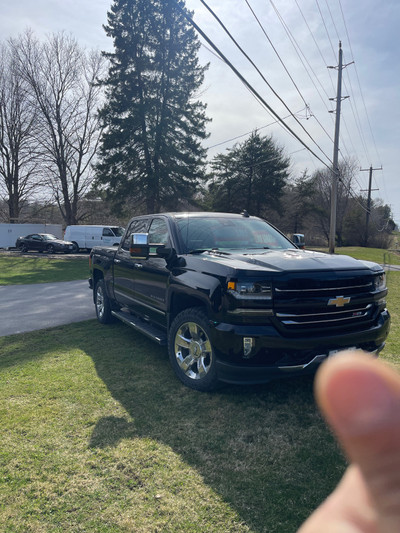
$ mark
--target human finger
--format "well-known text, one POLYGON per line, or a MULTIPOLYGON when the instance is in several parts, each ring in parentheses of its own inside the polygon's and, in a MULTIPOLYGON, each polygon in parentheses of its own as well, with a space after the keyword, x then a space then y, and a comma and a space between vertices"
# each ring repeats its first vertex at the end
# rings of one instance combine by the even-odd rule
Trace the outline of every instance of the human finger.
POLYGON ((345 352, 323 364, 316 377, 316 397, 323 413, 336 434, 351 462, 357 465, 363 478, 377 513, 378 531, 385 533, 392 533, 400 530, 400 376, 386 364, 363 353, 345 352))

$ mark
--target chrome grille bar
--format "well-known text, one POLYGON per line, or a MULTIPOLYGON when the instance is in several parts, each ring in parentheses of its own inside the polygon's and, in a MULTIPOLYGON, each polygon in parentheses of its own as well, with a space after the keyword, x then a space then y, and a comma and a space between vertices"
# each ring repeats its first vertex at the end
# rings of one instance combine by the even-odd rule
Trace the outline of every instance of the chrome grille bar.
POLYGON ((372 287, 372 282, 366 284, 340 287, 318 288, 300 289, 302 288, 296 289, 280 289, 275 287, 275 291, 280 293, 307 292, 333 291, 336 291, 352 289, 358 289, 363 288, 372 287))
POLYGON ((283 320, 282 323, 286 325, 300 325, 300 326, 313 324, 332 323, 336 322, 354 320, 366 317, 368 314, 368 310, 361 315, 331 319, 319 320, 303 321, 287 320, 283 320))
POLYGON ((369 304, 365 307, 354 309, 344 309, 340 311, 333 311, 329 313, 304 313, 298 314, 290 313, 276 313, 276 316, 280 318, 298 318, 302 317, 325 316, 330 316, 339 314, 350 313, 362 312, 366 313, 372 306, 372 304, 369 304))

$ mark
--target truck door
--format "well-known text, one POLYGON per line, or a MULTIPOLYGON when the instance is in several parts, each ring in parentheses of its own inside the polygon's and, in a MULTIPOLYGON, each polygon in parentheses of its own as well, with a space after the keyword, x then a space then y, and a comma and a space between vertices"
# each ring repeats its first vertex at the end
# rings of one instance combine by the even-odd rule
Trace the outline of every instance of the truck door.
POLYGON ((117 302, 126 307, 135 310, 137 302, 135 287, 135 282, 137 274, 138 262, 130 256, 130 238, 133 233, 146 233, 150 222, 149 218, 133 220, 126 232, 115 256, 114 263, 114 296, 117 302))
MULTIPOLYGON (((135 304, 138 312, 152 321, 166 326, 166 318, 167 304, 166 297, 167 287, 170 271, 167 269, 166 260, 162 258, 150 256, 147 260, 135 260, 135 304)), ((148 232, 149 236, 149 243, 165 244, 166 247, 172 247, 169 229, 166 218, 161 217, 157 217, 152 219, 148 232)), ((150 247, 150 253, 155 252, 155 248, 150 247)))

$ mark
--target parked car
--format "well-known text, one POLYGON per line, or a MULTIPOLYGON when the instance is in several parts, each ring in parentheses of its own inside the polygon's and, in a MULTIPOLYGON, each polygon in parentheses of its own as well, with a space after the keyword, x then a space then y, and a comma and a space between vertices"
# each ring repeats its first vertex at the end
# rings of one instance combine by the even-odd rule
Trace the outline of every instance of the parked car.
POLYGON ((118 226, 96 225, 72 225, 66 227, 64 239, 72 242, 74 246, 74 250, 76 253, 80 249, 87 249, 91 250, 94 246, 118 246, 122 237, 124 232, 124 228, 118 226))
POLYGON ((16 246, 21 252, 26 252, 29 250, 35 250, 41 252, 53 253, 58 252, 69 253, 73 251, 74 249, 73 243, 59 239, 55 236, 51 234, 35 233, 36 234, 31 234, 24 237, 17 237, 16 246))

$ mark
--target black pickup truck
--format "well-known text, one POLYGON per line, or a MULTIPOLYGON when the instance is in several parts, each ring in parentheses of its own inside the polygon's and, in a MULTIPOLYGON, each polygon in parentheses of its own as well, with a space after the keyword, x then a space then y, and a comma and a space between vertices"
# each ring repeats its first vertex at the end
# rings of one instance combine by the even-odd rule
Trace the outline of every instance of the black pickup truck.
POLYGON ((377 354, 383 347, 389 331, 390 317, 386 307, 387 288, 383 268, 374 263, 299 249, 281 233, 262 219, 243 214, 207 213, 170 213, 135 217, 130 222, 118 248, 94 247, 90 253, 91 284, 98 320, 106 324, 115 317, 147 335, 159 343, 167 345, 171 364, 176 374, 184 384, 198 390, 213 390, 219 381, 231 383, 263 383, 275 378, 314 371, 324 359, 345 348, 360 349, 377 354))

